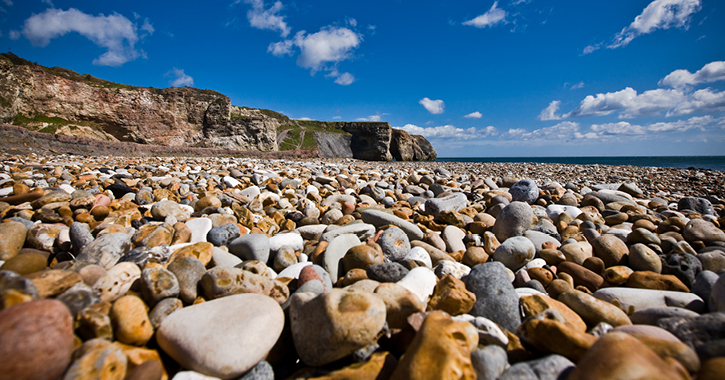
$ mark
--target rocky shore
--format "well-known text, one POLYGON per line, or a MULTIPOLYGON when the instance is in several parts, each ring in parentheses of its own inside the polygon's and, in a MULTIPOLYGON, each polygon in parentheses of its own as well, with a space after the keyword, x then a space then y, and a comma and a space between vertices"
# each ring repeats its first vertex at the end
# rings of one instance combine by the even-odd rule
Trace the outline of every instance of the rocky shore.
POLYGON ((0 162, 0 379, 616 379, 725 379, 725 172, 708 170, 523 163, 366 162, 349 159, 328 160, 213 157, 135 157, 16 154, 6 149, 0 162))

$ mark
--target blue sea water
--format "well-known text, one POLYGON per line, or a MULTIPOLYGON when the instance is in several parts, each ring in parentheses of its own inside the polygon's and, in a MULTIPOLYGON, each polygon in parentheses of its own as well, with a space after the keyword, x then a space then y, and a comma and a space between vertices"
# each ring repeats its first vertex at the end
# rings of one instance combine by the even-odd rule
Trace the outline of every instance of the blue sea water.
POLYGON ((721 171, 725 171, 725 156, 606 156, 598 157, 589 156, 585 157, 457 157, 449 158, 439 157, 435 162, 516 162, 551 163, 588 165, 595 164, 621 166, 628 165, 632 166, 653 167, 662 167, 686 169, 691 167, 699 169, 708 169, 721 171))

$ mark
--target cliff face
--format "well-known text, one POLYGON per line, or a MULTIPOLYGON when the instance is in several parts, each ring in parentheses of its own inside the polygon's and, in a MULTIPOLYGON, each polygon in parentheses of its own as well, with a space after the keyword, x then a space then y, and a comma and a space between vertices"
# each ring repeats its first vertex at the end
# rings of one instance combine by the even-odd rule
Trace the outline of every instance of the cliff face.
POLYGON ((18 124, 48 124, 48 120, 58 124, 91 127, 105 135, 106 139, 168 146, 195 146, 216 147, 228 149, 269 151, 276 150, 276 131, 280 124, 277 119, 266 117, 257 110, 246 110, 232 106, 228 97, 214 91, 189 88, 174 88, 160 89, 125 86, 78 74, 68 70, 57 68, 50 69, 20 60, 14 61, 3 55, 0 60, 0 122, 18 124))
POLYGON ((436 153, 430 143, 421 136, 411 136, 405 132, 392 129, 388 123, 376 122, 324 122, 293 120, 273 111, 233 106, 229 97, 214 91, 186 87, 161 89, 130 86, 107 81, 61 68, 48 68, 25 60, 10 53, 0 54, 0 122, 22 126, 31 130, 86 138, 172 147, 195 147, 242 151, 315 150, 323 157, 347 157, 378 161, 435 159, 436 153))

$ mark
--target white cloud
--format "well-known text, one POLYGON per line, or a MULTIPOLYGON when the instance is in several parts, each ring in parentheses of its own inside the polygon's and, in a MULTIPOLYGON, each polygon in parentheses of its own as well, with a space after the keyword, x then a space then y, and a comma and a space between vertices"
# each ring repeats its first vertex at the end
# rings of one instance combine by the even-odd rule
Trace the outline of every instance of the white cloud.
POLYGON ((584 98, 576 109, 564 115, 563 118, 607 115, 615 111, 624 109, 626 104, 630 102, 633 98, 637 96, 637 92, 633 89, 628 87, 623 90, 612 93, 600 93, 595 96, 589 95, 584 98))
POLYGON ((571 90, 583 88, 585 84, 583 83, 585 82, 581 81, 575 84, 570 87, 571 90))
POLYGON ((563 141, 571 138, 579 129, 579 124, 575 122, 564 121, 553 126, 537 129, 530 132, 526 132, 520 133, 520 139, 527 140, 548 140, 563 141))
POLYGON ((300 48, 300 54, 297 62, 299 66, 317 71, 323 68, 325 64, 344 61, 352 56, 352 50, 358 47, 362 41, 362 37, 348 28, 331 27, 327 27, 314 34, 306 35, 304 31, 296 33, 294 44, 300 48))
POLYGON ((13 4, 12 0, 3 0, 4 3, 8 6, 12 6, 13 4))
POLYGON ((599 124, 593 124, 590 128, 590 132, 583 134, 576 134, 577 138, 593 139, 598 138, 625 137, 633 137, 638 136, 642 138, 653 138, 658 136, 658 134, 684 132, 692 129, 696 129, 704 131, 707 126, 711 125, 715 125, 725 119, 714 119, 711 115, 700 117, 695 117, 685 120, 680 120, 673 122, 659 122, 646 125, 639 125, 626 122, 599 124))
POLYGON ((353 50, 359 46, 362 41, 362 36, 350 29, 343 27, 328 26, 322 28, 318 33, 309 34, 305 31, 300 31, 292 38, 270 44, 267 51, 278 57, 286 55, 293 55, 298 48, 299 54, 297 61, 297 65, 311 70, 312 76, 318 71, 324 70, 330 72, 325 76, 336 78, 335 83, 342 85, 349 85, 355 81, 354 75, 348 72, 340 73, 336 67, 339 63, 353 57, 353 50))
POLYGON ((464 116, 464 118, 473 118, 478 119, 482 118, 482 114, 480 112, 476 111, 474 112, 473 112, 464 116))
POLYGON ((186 74, 183 69, 172 68, 172 70, 166 73, 165 76, 171 76, 173 77, 169 82, 170 85, 174 87, 190 86, 194 86, 194 81, 192 77, 186 74))
POLYGON ((655 0, 650 3, 634 21, 615 36, 612 43, 606 46, 611 49, 625 46, 630 43, 633 39, 644 34, 651 33, 659 29, 668 29, 672 27, 679 28, 687 28, 692 15, 701 9, 701 0, 655 0))
POLYGON ((356 121, 368 121, 377 122, 382 121, 382 117, 389 114, 385 113, 375 113, 377 114, 366 117, 362 118, 357 118, 356 121))
POLYGON ((602 43, 597 43, 599 44, 590 45, 586 46, 583 50, 582 55, 586 55, 591 53, 601 48, 602 43))
POLYGON ((15 30, 10 30, 8 36, 11 40, 15 40, 19 39, 22 35, 19 31, 15 30))
POLYGON ((148 20, 148 18, 146 18, 145 17, 144 22, 140 29, 149 33, 149 35, 152 35, 155 31, 155 30, 148 20))
POLYGON ((286 24, 284 16, 278 14, 284 7, 280 1, 277 1, 268 8, 266 8, 263 0, 245 0, 245 3, 252 5, 252 9, 247 12, 247 17, 251 26, 259 29, 268 30, 279 31, 282 37, 284 38, 288 36, 291 30, 291 28, 286 24))
POLYGON ((479 28, 491 27, 499 23, 506 23, 507 12, 497 7, 498 1, 494 1, 493 5, 488 11, 483 14, 476 17, 474 19, 463 22, 463 25, 467 25, 472 26, 479 28))
POLYGON ((480 129, 473 127, 466 129, 458 128, 452 125, 423 128, 412 124, 408 124, 400 128, 413 135, 421 135, 427 138, 434 139, 461 139, 466 140, 478 138, 483 138, 496 135, 498 132, 496 128, 492 126, 480 129))
POLYGON ((659 81, 659 86, 666 86, 676 88, 681 88, 686 86, 725 80, 725 61, 715 61, 707 64, 693 74, 686 70, 682 69, 676 70, 666 76, 666 77, 659 81))
POLYGON ((334 82, 334 83, 345 86, 352 84, 355 80, 355 77, 351 74, 347 72, 343 73, 338 73, 338 75, 333 76, 336 78, 334 82))
POLYGON ((52 1, 53 0, 41 0, 41 4, 42 3, 49 5, 49 6, 54 7, 54 5, 52 1))
POLYGON ((707 88, 696 91, 693 93, 688 95, 685 100, 677 105, 674 109, 667 113, 667 116, 678 115, 683 115, 702 112, 707 113, 713 113, 723 111, 725 111, 725 91, 718 91, 707 88))
POLYGON ((134 47, 139 39, 136 25, 125 17, 117 13, 106 16, 102 14, 95 16, 84 13, 74 8, 65 11, 54 8, 50 8, 39 14, 34 14, 25 21, 22 33, 33 45, 43 47, 48 45, 51 39, 62 36, 71 32, 77 32, 90 40, 97 45, 107 49, 107 51, 92 62, 97 65, 118 67, 129 61, 136 59, 143 55, 134 47))
POLYGON ((429 111, 432 114, 440 114, 444 112, 444 108, 445 104, 444 104, 443 100, 432 100, 426 97, 419 101, 419 104, 423 105, 425 109, 429 111))
POLYGON ((560 100, 555 100, 550 103, 548 107, 541 111, 540 116, 539 114, 538 119, 543 121, 550 120, 557 120, 561 119, 561 115, 557 115, 561 102, 560 100))

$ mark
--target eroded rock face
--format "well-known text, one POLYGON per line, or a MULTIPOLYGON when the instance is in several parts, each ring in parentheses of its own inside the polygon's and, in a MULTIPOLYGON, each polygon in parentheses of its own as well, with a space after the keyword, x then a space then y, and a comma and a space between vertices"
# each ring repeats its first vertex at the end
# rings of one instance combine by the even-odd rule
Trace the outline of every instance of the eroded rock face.
POLYGON ((388 123, 378 122, 350 122, 343 125, 343 130, 351 134, 351 146, 353 158, 365 160, 380 161, 392 161, 393 157, 389 150, 392 133, 392 129, 388 123))
MULTIPOLYGON (((167 146, 192 146, 215 147, 229 149, 270 151, 277 150, 276 131, 280 124, 278 119, 264 115, 260 110, 244 109, 232 106, 229 98, 217 92, 186 87, 161 89, 127 86, 109 82, 63 69, 50 69, 34 64, 16 64, 5 56, 0 61, 0 97, 12 106, 0 109, 0 121, 8 122, 19 115, 31 119, 39 116, 62 119, 75 126, 79 136, 107 140, 124 141, 167 146)), ((16 63, 28 63, 16 58, 16 63)))
POLYGON ((390 145, 390 152, 395 160, 400 161, 420 161, 435 160, 437 156, 436 152, 433 148, 429 141, 422 136, 418 135, 411 135, 406 131, 398 129, 392 129, 392 135, 390 145))

